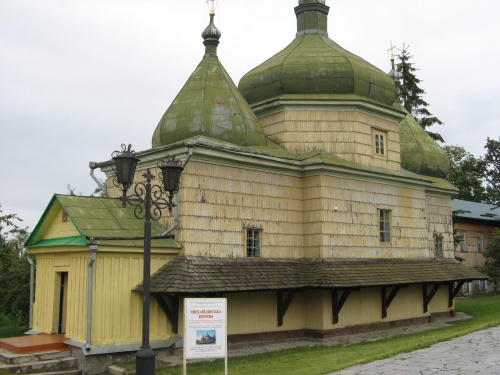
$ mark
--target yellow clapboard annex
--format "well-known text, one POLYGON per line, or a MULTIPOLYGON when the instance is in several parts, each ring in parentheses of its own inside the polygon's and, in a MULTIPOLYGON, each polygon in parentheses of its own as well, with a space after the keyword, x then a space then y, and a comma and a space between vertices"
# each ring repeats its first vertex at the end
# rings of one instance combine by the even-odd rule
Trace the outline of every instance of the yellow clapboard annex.
MULTIPOLYGON (((454 260, 451 199, 458 191, 444 179, 450 167, 446 155, 399 103, 399 77, 394 68, 388 75, 329 39, 326 25, 329 9, 322 0, 300 0, 296 9, 297 35, 290 45, 244 75, 237 88, 217 57, 220 34, 214 24, 214 13, 203 35, 205 50, 203 59, 163 116, 152 137, 152 149, 136 152, 139 161, 134 182, 143 181, 146 168, 157 174, 157 163, 172 154, 185 163, 174 213, 153 223, 150 334, 153 348, 166 348, 179 344, 183 334, 183 299, 187 297, 226 297, 228 306, 228 343, 234 343, 300 337, 323 338, 338 334, 428 321, 431 317, 454 314, 453 298, 464 282, 485 277, 454 260)), ((33 333, 65 333, 68 343, 88 356, 136 351, 141 340, 142 302, 143 228, 131 206, 123 208, 115 185, 112 159, 95 165, 107 174, 106 197, 82 197, 55 195, 27 242, 29 253, 37 256, 36 291, 33 307, 33 333)))

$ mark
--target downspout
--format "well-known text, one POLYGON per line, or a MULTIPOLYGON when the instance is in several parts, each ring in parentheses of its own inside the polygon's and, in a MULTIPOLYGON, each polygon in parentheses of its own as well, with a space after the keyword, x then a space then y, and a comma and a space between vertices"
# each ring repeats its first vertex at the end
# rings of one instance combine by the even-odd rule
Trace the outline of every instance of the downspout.
POLYGON ((103 197, 106 197, 106 187, 95 177, 94 172, 94 171, 98 166, 96 162, 89 162, 90 174, 90 175, 96 183, 103 193, 103 197))
MULTIPOLYGON (((170 234, 173 230, 177 228, 179 223, 178 214, 179 195, 178 191, 175 195, 174 219, 174 222, 172 226, 165 231, 162 235, 164 237, 170 234)), ((186 166, 190 159, 193 154, 193 149, 191 146, 188 151, 188 154, 182 165, 182 169, 186 166)))
POLYGON ((29 329, 31 330, 33 327, 33 312, 34 292, 34 271, 35 273, 34 263, 32 259, 28 256, 27 255, 27 259, 30 265, 30 297, 29 301, 30 305, 29 310, 29 329))
POLYGON ((91 350, 91 344, 92 322, 92 312, 93 290, 93 267, 96 260, 98 245, 92 243, 89 247, 91 254, 91 259, 88 264, 88 282, 87 305, 87 336, 85 348, 87 352, 91 350))

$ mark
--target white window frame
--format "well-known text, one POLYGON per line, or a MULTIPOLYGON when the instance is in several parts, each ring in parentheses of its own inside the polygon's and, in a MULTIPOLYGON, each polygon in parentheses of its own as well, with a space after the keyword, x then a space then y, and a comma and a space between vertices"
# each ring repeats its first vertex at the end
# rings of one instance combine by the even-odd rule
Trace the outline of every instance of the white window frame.
POLYGON ((387 209, 379 209, 379 239, 380 243, 385 244, 390 244, 392 241, 391 225, 392 217, 392 211, 387 209))
POLYGON ((246 229, 246 257, 261 257, 262 239, 262 229, 256 228, 251 227, 246 229))
POLYGON ((382 158, 386 158, 387 157, 387 153, 388 139, 387 132, 382 130, 377 129, 373 129, 373 154, 378 157, 382 158))

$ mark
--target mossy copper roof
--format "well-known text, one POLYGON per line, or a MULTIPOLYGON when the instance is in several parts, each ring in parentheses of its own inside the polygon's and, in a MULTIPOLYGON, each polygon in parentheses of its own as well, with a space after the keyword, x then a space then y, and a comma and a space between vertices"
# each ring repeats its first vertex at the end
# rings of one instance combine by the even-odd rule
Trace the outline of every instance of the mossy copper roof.
POLYGON ((240 92, 251 105, 291 94, 312 95, 328 95, 330 99, 335 99, 335 95, 351 95, 369 99, 388 106, 392 105, 395 94, 395 85, 393 80, 385 73, 356 55, 342 48, 327 36, 327 16, 329 8, 319 1, 301 2, 295 10, 297 15, 297 36, 286 48, 246 74, 239 83, 240 92))
POLYGON ((432 176, 441 178, 445 178, 449 172, 450 168, 450 162, 448 157, 444 150, 438 145, 406 110, 399 102, 392 105, 397 109, 407 113, 406 117, 400 122, 400 137, 401 159, 401 167, 421 175, 432 176))
MULTIPOLYGON (((143 247, 144 227, 144 220, 140 220, 135 217, 133 207, 129 206, 123 208, 120 200, 116 199, 97 197, 73 196, 54 194, 44 213, 33 231, 28 238, 25 244, 27 248, 51 246, 85 246, 93 242, 99 245, 136 247, 143 247), (58 204, 67 213, 68 217, 74 225, 79 235, 68 237, 44 239, 44 235, 58 211, 58 204)), ((180 248, 179 244, 173 239, 152 239, 152 247, 163 248, 180 248)), ((160 237, 165 230, 158 222, 152 221, 152 237, 160 237)))
POLYGON ((216 52, 220 33, 213 24, 213 14, 211 14, 211 22, 202 34, 206 48, 205 56, 165 113, 157 126, 152 139, 152 147, 155 148, 171 144, 182 140, 201 135, 242 146, 265 146, 266 140, 262 126, 249 106, 218 59, 216 52))
MULTIPOLYGON (((186 294, 217 292, 237 292, 292 289, 369 287, 427 283, 443 283, 457 281, 467 281, 479 279, 487 279, 487 277, 476 270, 466 267, 454 259, 288 259, 239 258, 179 257, 161 268, 151 276, 151 294, 179 293, 186 294)), ((142 292, 142 285, 138 284, 133 290, 142 292)))

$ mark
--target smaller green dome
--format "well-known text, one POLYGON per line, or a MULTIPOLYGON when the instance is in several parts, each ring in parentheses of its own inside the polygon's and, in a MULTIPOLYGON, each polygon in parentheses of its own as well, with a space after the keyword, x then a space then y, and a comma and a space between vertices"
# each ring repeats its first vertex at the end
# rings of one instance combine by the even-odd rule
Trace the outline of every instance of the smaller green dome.
POLYGON ((437 144, 408 112, 400 103, 395 103, 392 107, 407 113, 406 117, 400 122, 400 137, 401 159, 401 164, 403 168, 418 174, 435 177, 445 178, 450 169, 450 162, 448 157, 444 150, 437 144))
POLYGON ((156 128, 152 140, 153 148, 167 145, 197 136, 204 136, 242 146, 263 146, 267 144, 262 126, 245 100, 241 95, 230 77, 221 64, 217 56, 217 48, 221 34, 214 24, 214 14, 210 13, 210 25, 202 32, 205 48, 205 56, 165 113, 156 128))

